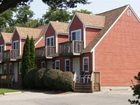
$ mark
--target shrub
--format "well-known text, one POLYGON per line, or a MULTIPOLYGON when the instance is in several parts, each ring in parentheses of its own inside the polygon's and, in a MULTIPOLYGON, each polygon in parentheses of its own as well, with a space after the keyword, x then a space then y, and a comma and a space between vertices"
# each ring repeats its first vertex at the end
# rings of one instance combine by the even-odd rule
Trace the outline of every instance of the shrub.
POLYGON ((44 89, 43 77, 46 70, 46 68, 43 68, 41 69, 36 72, 35 79, 35 87, 38 89, 44 89))
POLYGON ((57 89, 59 86, 58 87, 59 83, 59 79, 62 72, 63 71, 52 69, 50 70, 49 70, 46 72, 45 72, 43 80, 44 80, 44 84, 47 89, 52 90, 57 90, 57 89))
POLYGON ((130 98, 129 101, 131 104, 140 105, 140 71, 136 77, 135 75, 135 78, 137 82, 138 83, 132 86, 132 87, 134 99, 131 100, 130 98))
POLYGON ((70 72, 63 72, 62 75, 61 79, 62 81, 62 85, 61 89, 64 91, 71 91, 73 87, 73 74, 70 72))
POLYGON ((24 87, 28 89, 34 89, 35 87, 35 79, 36 71, 38 70, 35 69, 33 69, 28 72, 26 74, 24 78, 24 84, 25 86, 24 87))
POLYGON ((72 90, 73 84, 73 74, 70 72, 62 72, 61 70, 57 70, 53 69, 48 71, 44 74, 44 79, 43 77, 45 87, 49 90, 58 90, 67 91, 72 90))

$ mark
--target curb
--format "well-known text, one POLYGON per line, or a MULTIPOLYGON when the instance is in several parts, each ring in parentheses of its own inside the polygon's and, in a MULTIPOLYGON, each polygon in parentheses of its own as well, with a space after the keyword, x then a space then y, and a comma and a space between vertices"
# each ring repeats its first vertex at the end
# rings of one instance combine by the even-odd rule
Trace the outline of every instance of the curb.
POLYGON ((2 95, 6 95, 17 94, 24 93, 21 91, 17 91, 19 92, 11 92, 2 94, 2 95))

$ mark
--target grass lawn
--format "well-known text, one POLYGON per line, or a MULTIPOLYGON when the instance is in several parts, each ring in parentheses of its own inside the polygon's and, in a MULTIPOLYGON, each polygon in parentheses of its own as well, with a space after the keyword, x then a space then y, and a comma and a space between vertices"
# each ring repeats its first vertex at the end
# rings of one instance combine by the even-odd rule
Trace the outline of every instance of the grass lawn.
POLYGON ((12 92, 17 92, 18 90, 13 89, 1 88, 0 89, 0 94, 2 94, 12 92))

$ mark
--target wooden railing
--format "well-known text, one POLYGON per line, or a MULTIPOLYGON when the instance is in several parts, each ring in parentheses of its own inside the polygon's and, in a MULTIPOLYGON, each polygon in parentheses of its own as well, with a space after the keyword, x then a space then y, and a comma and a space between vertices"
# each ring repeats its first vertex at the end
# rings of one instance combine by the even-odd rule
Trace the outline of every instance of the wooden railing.
POLYGON ((3 58, 3 53, 0 53, 0 62, 2 62, 3 58))
POLYGON ((46 57, 51 57, 55 56, 56 52, 56 47, 54 46, 48 46, 44 47, 46 48, 46 57))
POLYGON ((4 50, 3 57, 4 62, 5 61, 10 60, 11 55, 11 51, 10 50, 6 50, 5 52, 4 50))
POLYGON ((45 57, 45 47, 39 47, 41 48, 36 48, 35 51, 36 57, 45 57))
POLYGON ((67 42, 61 43, 59 45, 59 54, 62 55, 76 54, 80 54, 83 50, 84 46, 83 41, 71 41, 67 42))
POLYGON ((19 56, 19 49, 12 49, 11 52, 11 59, 17 59, 19 56))

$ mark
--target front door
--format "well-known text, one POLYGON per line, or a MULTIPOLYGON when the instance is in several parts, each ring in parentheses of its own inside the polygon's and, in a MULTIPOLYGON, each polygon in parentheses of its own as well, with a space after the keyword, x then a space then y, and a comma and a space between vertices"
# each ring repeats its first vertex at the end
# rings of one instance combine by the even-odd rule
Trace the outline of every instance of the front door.
POLYGON ((14 64, 14 81, 17 82, 18 82, 18 63, 16 61, 14 64))
POLYGON ((80 58, 73 58, 73 71, 76 72, 77 78, 77 82, 80 82, 80 58))

